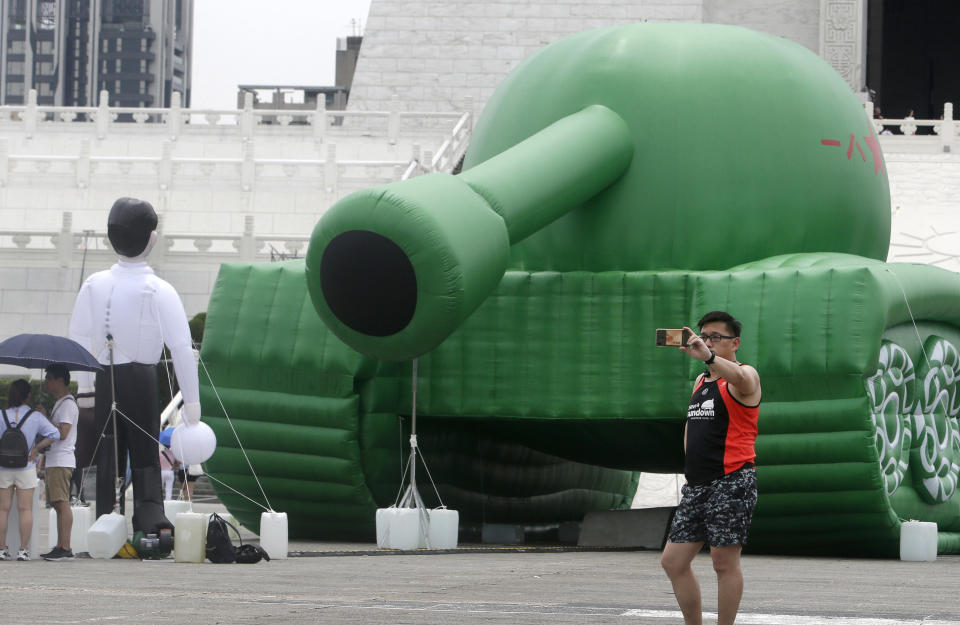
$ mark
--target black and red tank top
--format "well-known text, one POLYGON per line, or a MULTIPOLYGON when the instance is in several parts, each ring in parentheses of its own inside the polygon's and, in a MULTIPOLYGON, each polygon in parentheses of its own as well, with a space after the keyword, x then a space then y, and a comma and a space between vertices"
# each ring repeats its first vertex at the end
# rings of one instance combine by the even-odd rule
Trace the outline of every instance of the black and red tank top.
POLYGON ((731 395, 728 389, 726 380, 704 381, 706 377, 701 377, 692 394, 688 408, 685 465, 685 476, 689 484, 695 485, 708 483, 744 467, 753 466, 755 458, 755 441, 757 434, 759 403, 755 406, 746 406, 731 395))

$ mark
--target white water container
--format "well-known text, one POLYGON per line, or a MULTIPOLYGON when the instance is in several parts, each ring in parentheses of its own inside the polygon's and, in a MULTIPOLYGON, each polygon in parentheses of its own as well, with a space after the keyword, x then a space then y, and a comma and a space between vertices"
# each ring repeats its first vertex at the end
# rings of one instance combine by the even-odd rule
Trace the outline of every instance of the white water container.
POLYGON ((443 508, 429 510, 430 521, 429 530, 429 547, 432 549, 456 549, 458 542, 458 534, 459 516, 458 511, 443 508))
POLYGON ((938 533, 938 527, 936 523, 930 522, 906 521, 901 524, 900 549, 900 560, 905 561, 935 561, 937 555, 938 533))
POLYGON ((177 514, 181 512, 191 512, 191 502, 184 500, 164 500, 164 515, 171 521, 175 520, 177 514))
POLYGON ((90 527, 87 533, 87 551, 92 558, 108 559, 116 555, 123 546, 127 539, 126 519, 123 515, 116 513, 109 513, 100 516, 90 527))
POLYGON ((207 514, 188 512, 180 512, 175 516, 174 545, 174 558, 176 562, 195 563, 202 563, 205 559, 205 537, 207 514))
POLYGON ((424 546, 420 533, 420 523, 419 510, 412 508, 398 508, 396 514, 390 518, 389 531, 389 547, 393 549, 410 550, 424 546))
POLYGON ((286 559, 288 555, 288 525, 286 513, 269 511, 261 514, 259 538, 261 547, 267 552, 271 559, 286 559))
MULTIPOLYGON (((73 520, 70 539, 71 545, 71 550, 75 553, 82 553, 88 551, 87 540, 87 533, 91 526, 92 522, 92 513, 91 508, 84 506, 75 506, 71 508, 73 515, 73 520)), ((59 540, 58 529, 58 518, 55 508, 49 509, 48 539, 48 547, 51 549, 56 546, 59 540)))
POLYGON ((377 544, 378 548, 390 548, 390 526, 397 513, 398 509, 394 507, 377 509, 376 514, 376 526, 377 544))

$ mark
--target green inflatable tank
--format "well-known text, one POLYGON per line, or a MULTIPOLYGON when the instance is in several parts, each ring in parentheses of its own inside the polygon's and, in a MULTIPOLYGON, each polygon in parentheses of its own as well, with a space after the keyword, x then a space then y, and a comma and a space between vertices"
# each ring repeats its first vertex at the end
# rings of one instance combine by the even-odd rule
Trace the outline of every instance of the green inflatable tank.
MULTIPOLYGON (((419 358, 417 409, 421 443, 443 503, 460 511, 462 522, 552 523, 578 519, 590 509, 628 507, 639 471, 682 472, 682 424, 697 364, 678 351, 654 348, 654 329, 693 324, 706 310, 727 309, 745 324, 739 358, 760 370, 764 393, 757 444, 760 496, 748 547, 760 551, 895 556, 904 518, 938 522, 940 552, 960 552, 960 426, 960 329, 960 276, 933 267, 885 263, 890 233, 889 189, 883 158, 871 124, 850 88, 815 54, 787 40, 729 26, 647 23, 585 32, 551 44, 521 64, 503 81, 479 118, 461 175, 429 175, 351 194, 323 215, 313 233, 305 262, 265 266, 224 266, 210 303, 203 355, 224 404, 274 507, 291 514, 291 535, 326 537, 355 533, 372 536, 373 510, 396 501, 410 404, 410 360, 419 358)), ((203 395, 204 417, 216 429, 220 445, 207 468, 245 493, 259 492, 226 424, 212 385, 203 395)), ((222 488, 217 492, 241 521, 260 508, 222 488)))

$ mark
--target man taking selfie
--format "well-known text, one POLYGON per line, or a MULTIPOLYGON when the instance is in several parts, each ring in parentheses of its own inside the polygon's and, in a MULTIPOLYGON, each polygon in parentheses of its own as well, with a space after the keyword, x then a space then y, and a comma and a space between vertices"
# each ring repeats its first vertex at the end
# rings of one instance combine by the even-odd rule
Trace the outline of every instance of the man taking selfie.
POLYGON ((693 334, 685 346, 679 347, 690 357, 704 362, 706 369, 696 380, 689 403, 684 439, 686 481, 660 562, 671 582, 686 625, 702 625, 700 587, 691 565, 697 553, 708 543, 718 582, 718 625, 733 625, 744 587, 739 555, 747 537, 757 496, 754 446, 761 392, 759 375, 754 368, 737 360, 742 324, 724 311, 712 311, 699 320, 700 335, 693 334))

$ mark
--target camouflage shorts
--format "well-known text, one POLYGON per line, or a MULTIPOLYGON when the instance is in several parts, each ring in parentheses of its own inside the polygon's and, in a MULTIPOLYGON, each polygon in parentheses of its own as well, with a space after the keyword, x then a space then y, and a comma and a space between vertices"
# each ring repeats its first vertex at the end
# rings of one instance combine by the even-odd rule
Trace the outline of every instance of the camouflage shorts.
POLYGON ((685 485, 682 490, 682 499, 675 513, 668 538, 670 542, 679 543, 702 542, 717 547, 745 544, 757 498, 756 469, 751 467, 738 470, 705 485, 685 485))

